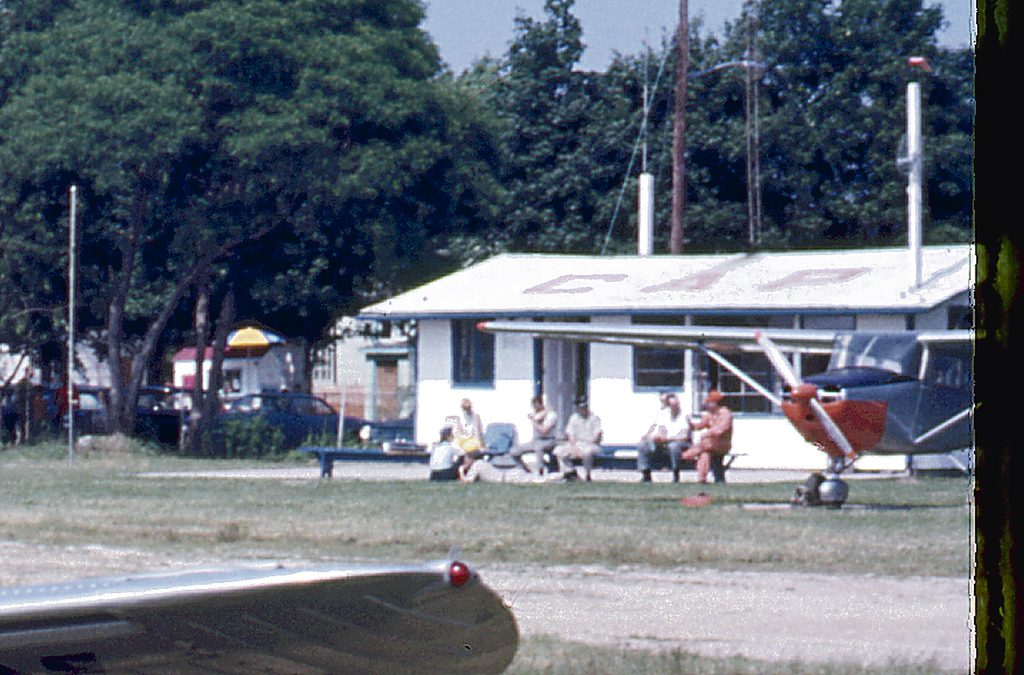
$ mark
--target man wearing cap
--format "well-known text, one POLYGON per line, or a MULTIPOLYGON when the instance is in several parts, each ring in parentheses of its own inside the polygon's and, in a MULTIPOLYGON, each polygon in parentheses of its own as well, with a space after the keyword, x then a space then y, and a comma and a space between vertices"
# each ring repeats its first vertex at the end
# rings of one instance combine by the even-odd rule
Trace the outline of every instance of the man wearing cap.
POLYGON ((693 430, 704 430, 697 442, 682 454, 683 460, 696 460, 697 481, 705 484, 711 467, 712 456, 724 456, 730 451, 733 427, 731 409, 721 404, 723 396, 718 390, 713 390, 708 393, 703 405, 705 410, 699 422, 693 425, 693 430))
POLYGON ((594 455, 599 452, 602 433, 600 418, 590 412, 588 402, 584 396, 577 399, 575 412, 571 415, 565 429, 568 442, 560 445, 554 451, 564 480, 569 481, 578 479, 572 460, 578 459, 582 460, 587 482, 591 480, 591 474, 594 462, 594 455))
POLYGON ((641 472, 642 482, 651 482, 651 473, 650 462, 651 456, 657 453, 667 453, 673 474, 673 481, 678 483, 680 471, 679 461, 683 450, 689 447, 691 429, 688 417, 683 414, 678 397, 673 393, 666 393, 662 399, 662 407, 648 431, 642 438, 637 447, 637 469, 641 472))

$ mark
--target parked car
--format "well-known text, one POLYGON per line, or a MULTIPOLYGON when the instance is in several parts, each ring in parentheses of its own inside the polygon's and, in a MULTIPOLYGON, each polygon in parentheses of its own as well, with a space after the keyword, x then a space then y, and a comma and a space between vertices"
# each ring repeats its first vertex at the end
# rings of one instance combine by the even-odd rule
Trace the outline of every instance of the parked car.
MULTIPOLYGON (((219 417, 223 419, 250 419, 261 418, 270 426, 281 431, 284 437, 286 447, 293 448, 313 439, 328 440, 333 444, 337 434, 338 412, 323 400, 312 395, 295 393, 261 393, 245 395, 228 404, 219 417)), ((344 427, 345 433, 358 431, 363 420, 345 417, 344 427)))
MULTIPOLYGON (((100 435, 110 433, 109 408, 109 390, 105 388, 85 386, 75 386, 74 428, 76 436, 89 435, 100 435)), ((63 426, 67 426, 66 413, 63 426)))
POLYGON ((185 390, 163 385, 147 385, 140 389, 137 405, 136 436, 171 446, 178 445, 183 424, 185 412, 180 403, 185 390))

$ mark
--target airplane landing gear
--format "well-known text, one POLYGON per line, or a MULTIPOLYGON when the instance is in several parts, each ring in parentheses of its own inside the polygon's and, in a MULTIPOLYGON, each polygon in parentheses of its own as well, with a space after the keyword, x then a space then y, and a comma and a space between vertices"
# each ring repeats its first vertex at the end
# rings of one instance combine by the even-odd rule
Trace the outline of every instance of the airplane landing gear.
POLYGON ((803 485, 796 488, 791 503, 796 506, 824 506, 837 509, 841 507, 848 497, 849 491, 847 483, 839 478, 837 474, 826 474, 816 473, 811 475, 803 485))

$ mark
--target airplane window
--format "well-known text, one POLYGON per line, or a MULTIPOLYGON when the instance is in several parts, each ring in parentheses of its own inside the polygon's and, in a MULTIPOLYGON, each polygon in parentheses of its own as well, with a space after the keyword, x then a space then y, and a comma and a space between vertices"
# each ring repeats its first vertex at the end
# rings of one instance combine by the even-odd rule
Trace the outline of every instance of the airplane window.
POLYGON ((942 353, 936 348, 930 359, 925 377, 926 382, 940 386, 957 389, 967 389, 971 387, 970 371, 966 360, 970 354, 942 353))
POLYGON ((830 362, 830 369, 836 369, 854 367, 877 368, 916 378, 920 366, 921 348, 914 334, 901 335, 861 334, 840 335, 835 342, 835 351, 830 362))

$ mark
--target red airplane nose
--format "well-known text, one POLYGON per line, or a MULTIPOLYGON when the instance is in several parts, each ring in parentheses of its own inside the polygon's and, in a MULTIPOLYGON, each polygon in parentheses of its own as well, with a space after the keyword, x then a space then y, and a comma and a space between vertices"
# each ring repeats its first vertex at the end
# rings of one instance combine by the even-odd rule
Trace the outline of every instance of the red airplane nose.
POLYGON ((802 405, 808 405, 808 401, 817 397, 817 388, 815 385, 807 383, 801 383, 794 388, 791 393, 791 398, 793 402, 802 405))

